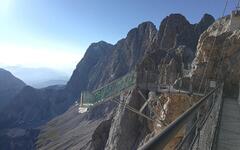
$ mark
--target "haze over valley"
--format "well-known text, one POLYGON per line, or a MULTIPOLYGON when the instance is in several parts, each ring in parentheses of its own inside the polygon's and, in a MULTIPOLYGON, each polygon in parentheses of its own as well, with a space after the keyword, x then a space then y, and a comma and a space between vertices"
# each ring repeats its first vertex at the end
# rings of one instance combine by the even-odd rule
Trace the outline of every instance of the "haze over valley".
POLYGON ((65 85, 69 79, 70 77, 70 75, 64 72, 59 71, 48 68, 27 68, 19 66, 9 66, 4 68, 9 71, 15 76, 21 79, 28 85, 32 86, 36 88, 41 88, 46 87, 52 85, 65 85))

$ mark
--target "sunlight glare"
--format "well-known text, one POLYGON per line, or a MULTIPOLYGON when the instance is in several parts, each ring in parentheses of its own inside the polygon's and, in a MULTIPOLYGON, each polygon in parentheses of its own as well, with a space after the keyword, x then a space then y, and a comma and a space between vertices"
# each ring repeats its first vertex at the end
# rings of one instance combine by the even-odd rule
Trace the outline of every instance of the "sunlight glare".
POLYGON ((0 15, 6 15, 9 11, 11 3, 12 5, 12 0, 0 0, 0 15))
POLYGON ((34 48, 25 46, 23 47, 11 45, 1 44, 0 47, 0 54, 1 52, 0 59, 0 65, 2 65, 6 64, 9 66, 13 66, 17 65, 36 68, 37 67, 43 67, 52 68, 63 71, 68 71, 68 70, 72 71, 75 67, 82 57, 82 54, 78 52, 74 52, 64 49, 65 50, 50 49, 45 47, 41 48, 37 47, 34 48))

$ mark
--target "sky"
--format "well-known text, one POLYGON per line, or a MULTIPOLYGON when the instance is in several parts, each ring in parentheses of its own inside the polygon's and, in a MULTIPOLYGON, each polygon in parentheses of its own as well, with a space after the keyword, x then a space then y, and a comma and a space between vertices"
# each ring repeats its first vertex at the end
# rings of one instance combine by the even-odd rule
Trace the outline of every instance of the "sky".
MULTIPOLYGON (((182 13, 191 23, 195 23, 200 20, 204 13, 208 13, 219 19, 222 14, 226 0, 0 0, 0 67, 8 66, 41 67, 51 68, 62 71, 70 74, 81 59, 90 44, 102 40, 114 44, 120 39, 125 37, 130 29, 135 27, 142 22, 147 21, 152 21, 158 27, 163 18, 172 13, 182 13)), ((227 8, 226 14, 229 14, 235 7, 237 0, 229 0, 229 4, 227 8)))

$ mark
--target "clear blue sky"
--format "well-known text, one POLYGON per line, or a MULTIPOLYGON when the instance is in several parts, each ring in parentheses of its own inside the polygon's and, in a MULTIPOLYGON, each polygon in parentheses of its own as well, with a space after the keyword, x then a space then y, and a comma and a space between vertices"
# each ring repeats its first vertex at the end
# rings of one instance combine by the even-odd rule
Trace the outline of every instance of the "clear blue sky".
MULTIPOLYGON (((115 44, 120 39, 126 36, 127 32, 132 28, 144 21, 152 21, 158 27, 162 19, 171 13, 182 13, 192 23, 198 22, 205 12, 211 14, 216 18, 221 16, 224 6, 225 0, 0 0, 0 67, 4 65, 17 65, 41 67, 48 67, 71 72, 83 55, 90 43, 102 40, 115 44)), ((227 14, 234 8, 238 0, 229 0, 230 5, 228 5, 227 14)))

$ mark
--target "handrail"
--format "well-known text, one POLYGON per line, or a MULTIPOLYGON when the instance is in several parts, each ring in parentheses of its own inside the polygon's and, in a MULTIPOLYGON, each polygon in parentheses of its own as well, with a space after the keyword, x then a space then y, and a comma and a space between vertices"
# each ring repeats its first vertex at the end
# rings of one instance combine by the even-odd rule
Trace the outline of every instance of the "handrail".
POLYGON ((215 127, 214 135, 212 144, 211 145, 211 149, 213 149, 213 150, 218 148, 216 147, 217 145, 216 146, 217 140, 217 139, 219 132, 219 128, 221 121, 222 117, 220 116, 222 116, 222 112, 224 100, 222 99, 221 99, 219 112, 218 115, 217 123, 215 127))
POLYGON ((216 90, 220 88, 220 85, 211 91, 205 96, 198 101, 200 102, 198 102, 190 108, 173 122, 165 129, 159 134, 154 137, 149 141, 141 147, 140 146, 139 150, 162 150, 169 142, 178 132, 188 121, 192 119, 192 116, 199 110, 202 105, 216 90))

